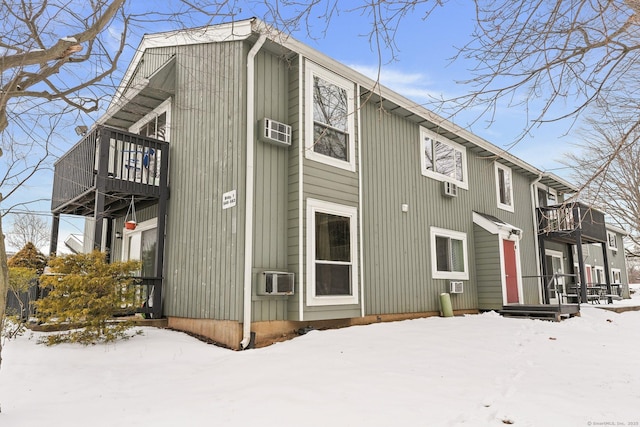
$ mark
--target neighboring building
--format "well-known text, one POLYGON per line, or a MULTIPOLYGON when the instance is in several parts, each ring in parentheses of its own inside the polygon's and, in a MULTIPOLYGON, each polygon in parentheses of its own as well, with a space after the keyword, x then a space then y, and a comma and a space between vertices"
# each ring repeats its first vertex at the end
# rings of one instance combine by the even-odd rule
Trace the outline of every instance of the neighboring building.
MULTIPOLYGON (((572 248, 607 244, 603 215, 580 204, 562 204, 576 188, 562 179, 542 171, 324 55, 251 19, 217 26, 145 36, 105 116, 56 164, 52 206, 56 225, 60 214, 82 215, 96 219, 84 242, 110 252, 112 259, 142 258, 145 284, 154 289, 150 312, 167 317, 170 326, 202 335, 233 348, 247 347, 252 337, 259 344, 304 327, 340 326, 439 314, 439 294, 453 290, 452 303, 456 313, 474 313, 513 304, 553 303, 557 295, 541 279, 559 271, 573 274, 572 248), (136 214, 137 228, 130 230, 123 225, 136 214)), ((626 284, 626 271, 617 251, 615 271, 604 264, 605 275, 626 284)), ((575 282, 572 276, 562 276, 563 283, 575 282)), ((622 230, 609 229, 620 239, 622 230)))

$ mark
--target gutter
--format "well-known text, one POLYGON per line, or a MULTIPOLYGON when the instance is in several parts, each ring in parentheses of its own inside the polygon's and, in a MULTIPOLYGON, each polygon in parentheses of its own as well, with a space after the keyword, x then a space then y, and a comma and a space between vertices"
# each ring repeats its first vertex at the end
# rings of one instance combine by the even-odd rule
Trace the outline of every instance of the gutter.
POLYGON ((246 107, 247 124, 246 133, 247 137, 246 146, 246 155, 245 210, 245 249, 244 274, 243 319, 243 338, 240 344, 242 349, 248 349, 251 343, 252 303, 252 268, 253 246, 253 212, 254 190, 254 150, 255 120, 254 103, 255 71, 255 57, 263 45, 266 39, 266 35, 262 33, 247 55, 247 103, 246 107))
MULTIPOLYGON (((539 173, 538 177, 531 182, 530 186, 531 190, 530 191, 531 195, 534 236, 534 244, 536 263, 536 267, 538 274, 538 276, 542 276, 542 267, 540 255, 540 250, 538 236, 538 222, 536 206, 537 194, 537 190, 536 185, 540 182, 543 177, 543 173, 539 173)), ((539 301, 543 301, 543 295, 544 277, 541 282, 538 286, 538 291, 539 301)))

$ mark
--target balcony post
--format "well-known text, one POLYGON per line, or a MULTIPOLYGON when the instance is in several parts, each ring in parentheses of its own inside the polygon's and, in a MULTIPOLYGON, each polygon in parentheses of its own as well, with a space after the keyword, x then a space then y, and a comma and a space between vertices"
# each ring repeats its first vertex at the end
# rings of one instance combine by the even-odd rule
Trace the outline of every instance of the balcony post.
POLYGON ((57 252, 57 247, 59 235, 59 231, 60 215, 59 213, 53 213, 52 224, 50 240, 49 257, 55 257, 57 252))
POLYGON ((106 197, 106 185, 109 162, 109 140, 104 128, 99 128, 96 144, 100 147, 96 151, 96 155, 99 155, 95 180, 95 194, 94 217, 95 221, 94 230, 94 237, 93 250, 102 250, 103 233, 105 213, 106 197))
POLYGON ((580 300, 583 304, 588 302, 587 295, 587 288, 586 273, 585 269, 583 252, 582 247, 582 238, 581 231, 579 228, 576 232, 576 247, 577 251, 578 263, 580 275, 580 300))
MULTIPOLYGON (((603 255, 603 260, 605 275, 605 281, 607 288, 607 295, 611 295, 612 294, 611 283, 611 277, 609 265, 607 249, 608 244, 607 242, 603 242, 601 243, 603 255)), ((608 299, 610 298, 609 296, 608 299)))

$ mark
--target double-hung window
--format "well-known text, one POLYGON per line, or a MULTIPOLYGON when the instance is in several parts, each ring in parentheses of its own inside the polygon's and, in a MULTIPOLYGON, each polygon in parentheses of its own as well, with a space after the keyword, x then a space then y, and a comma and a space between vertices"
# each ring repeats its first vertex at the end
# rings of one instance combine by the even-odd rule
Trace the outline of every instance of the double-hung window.
POLYGON ((423 175, 442 181, 448 181, 454 183, 460 187, 467 189, 468 185, 467 179, 466 150, 464 147, 452 141, 425 128, 421 128, 421 157, 422 171, 423 175))
POLYGON ((608 248, 612 250, 613 251, 617 251, 618 249, 616 234, 612 232, 608 231, 607 232, 607 240, 608 248))
POLYGON ((512 212, 514 211, 513 194, 512 173, 511 169, 497 162, 495 164, 496 185, 497 201, 497 206, 502 209, 512 212))
POLYGON ((356 304, 358 300, 357 275, 358 277, 357 260, 357 208, 335 204, 313 199, 307 199, 307 251, 308 255, 307 274, 307 305, 323 305, 356 304))
POLYGON ((354 112, 354 87, 353 83, 312 63, 307 60, 306 71, 306 89, 305 93, 306 113, 306 157, 310 159, 348 170, 355 171, 354 112))
POLYGON ((433 278, 454 279, 461 279, 465 280, 469 278, 468 266, 467 243, 467 237, 465 233, 433 227, 431 227, 431 250, 432 272, 433 278))

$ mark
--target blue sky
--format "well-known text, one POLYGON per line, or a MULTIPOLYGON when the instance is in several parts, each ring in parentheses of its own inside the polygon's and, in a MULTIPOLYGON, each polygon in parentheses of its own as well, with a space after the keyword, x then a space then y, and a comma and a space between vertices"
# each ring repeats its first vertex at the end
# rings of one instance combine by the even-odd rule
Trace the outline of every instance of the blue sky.
MULTIPOLYGON (((370 17, 355 11, 334 15, 325 32, 326 21, 322 19, 311 20, 310 37, 306 28, 293 33, 293 37, 375 79, 379 70, 382 84, 435 111, 433 98, 449 98, 466 94, 471 88, 458 83, 472 77, 471 70, 476 64, 460 60, 450 62, 458 47, 462 46, 468 41, 474 25, 474 11, 470 2, 455 0, 437 9, 428 19, 424 20, 424 10, 417 9, 414 14, 405 16, 397 30, 393 61, 389 50, 382 50, 383 62, 380 69, 379 57, 369 39, 370 17)), ((570 129, 571 123, 565 121, 536 128, 508 151, 536 167, 570 179, 569 171, 557 161, 563 153, 572 150, 571 143, 576 141, 575 130, 570 129)), ((502 148, 510 148, 527 124, 527 114, 523 108, 503 106, 496 113, 491 122, 476 109, 465 110, 454 117, 452 121, 502 148)), ((19 202, 51 197, 51 171, 43 171, 16 194, 3 207, 19 202)), ((129 42, 129 49, 123 57, 115 77, 116 84, 129 64, 134 48, 139 45, 141 34, 175 29, 176 23, 156 23, 138 28, 129 42)), ((61 225, 61 241, 68 233, 82 233, 82 222, 63 218, 61 225)), ((247 1, 236 19, 263 16, 263 8, 251 9, 255 2, 247 1)), ((71 125, 67 130, 68 137, 59 140, 58 155, 78 140, 71 125)), ((47 215, 51 202, 44 201, 28 206, 33 210, 47 215)), ((103 111, 82 119, 84 124, 91 125, 103 111)), ((11 230, 11 218, 7 218, 5 232, 11 230)), ((119 28, 115 26, 109 30, 116 36, 119 32, 119 28)), ((206 23, 195 21, 192 26, 206 23)))

